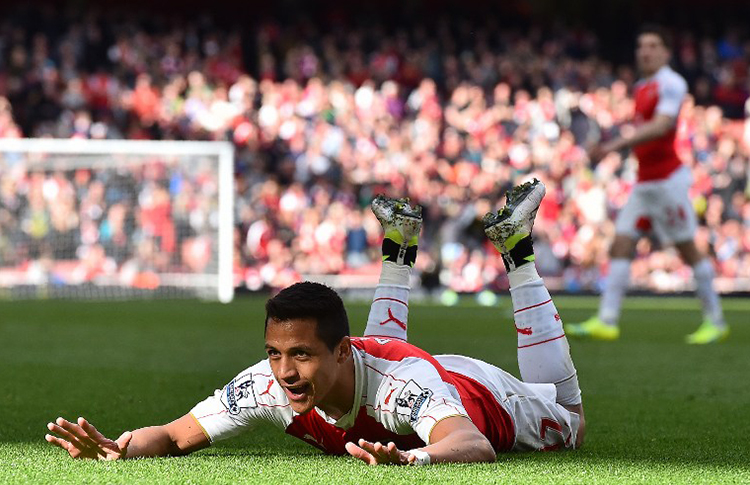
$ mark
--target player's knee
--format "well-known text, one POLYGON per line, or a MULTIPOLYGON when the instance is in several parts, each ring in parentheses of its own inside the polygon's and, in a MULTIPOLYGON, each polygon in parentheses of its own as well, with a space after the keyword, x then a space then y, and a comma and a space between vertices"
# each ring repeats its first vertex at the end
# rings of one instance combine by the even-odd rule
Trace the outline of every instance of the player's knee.
POLYGON ((692 240, 691 241, 676 244, 675 247, 680 255, 683 261, 690 266, 693 266, 702 260, 704 256, 700 251, 692 240))
POLYGON ((585 429, 586 431, 585 418, 581 413, 580 420, 575 443, 575 449, 578 449, 582 447, 584 443, 585 429))
POLYGON ((610 258, 617 258, 632 259, 635 253, 636 241, 627 236, 617 235, 610 248, 610 258))
POLYGON ((485 440, 484 442, 478 445, 481 449, 480 454, 481 457, 479 461, 484 462, 490 463, 494 463, 497 458, 497 454, 489 440, 485 440))
POLYGON ((583 446, 586 427, 584 413, 582 403, 575 405, 563 405, 563 407, 569 411, 578 415, 579 421, 578 428, 576 432, 576 438, 574 448, 577 449, 583 446))

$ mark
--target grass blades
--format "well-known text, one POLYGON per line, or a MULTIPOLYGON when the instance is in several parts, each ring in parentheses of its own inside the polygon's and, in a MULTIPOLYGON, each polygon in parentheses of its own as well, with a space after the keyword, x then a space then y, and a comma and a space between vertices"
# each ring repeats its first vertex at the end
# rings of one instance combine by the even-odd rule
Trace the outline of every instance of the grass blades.
MULTIPOLYGON (((696 328, 702 319, 696 300, 680 298, 633 298, 626 300, 621 339, 611 343, 570 341, 584 396, 588 427, 586 446, 576 452, 505 454, 493 465, 445 465, 422 468, 368 467, 353 459, 327 456, 273 428, 261 428, 188 457, 111 462, 78 462, 44 442, 45 424, 59 416, 73 419, 84 415, 109 437, 117 437, 123 430, 167 422, 179 416, 263 356, 263 298, 241 298, 229 305, 188 301, 100 302, 44 301, 0 303, 0 412, 4 418, 0 431, 0 483, 335 483, 407 483, 750 483, 750 388, 747 384, 750 373, 750 301, 726 298, 723 305, 733 330, 728 341, 717 346, 686 346, 682 337, 696 328)), ((410 341, 433 353, 459 353, 486 360, 517 375, 515 332, 511 320, 510 297, 504 296, 498 309, 465 304, 450 308, 413 303, 410 310, 410 341)), ((564 321, 579 321, 591 315, 598 301, 593 298, 556 297, 555 301, 564 321)), ((352 303, 348 305, 353 333, 360 334, 364 328, 369 304, 352 303)))

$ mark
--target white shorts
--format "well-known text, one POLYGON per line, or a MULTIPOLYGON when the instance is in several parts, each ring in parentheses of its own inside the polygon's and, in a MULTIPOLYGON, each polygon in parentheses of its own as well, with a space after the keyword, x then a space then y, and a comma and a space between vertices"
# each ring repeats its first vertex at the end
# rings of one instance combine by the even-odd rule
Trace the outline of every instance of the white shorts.
POLYGON ((688 191, 692 184, 692 176, 688 167, 684 166, 674 171, 668 178, 662 180, 642 182, 635 185, 627 202, 620 211, 616 220, 615 228, 618 235, 623 235, 636 239, 651 231, 655 233, 662 244, 680 243, 689 241, 694 239, 697 226, 696 216, 688 195, 688 191))
POLYGON ((565 448, 574 448, 580 421, 579 415, 566 409, 556 402, 557 391, 554 384, 538 384, 526 383, 497 367, 479 360, 457 355, 440 355, 434 357, 447 369, 465 375, 479 382, 489 389, 503 408, 511 415, 515 428, 515 435, 514 451, 548 451, 565 448))

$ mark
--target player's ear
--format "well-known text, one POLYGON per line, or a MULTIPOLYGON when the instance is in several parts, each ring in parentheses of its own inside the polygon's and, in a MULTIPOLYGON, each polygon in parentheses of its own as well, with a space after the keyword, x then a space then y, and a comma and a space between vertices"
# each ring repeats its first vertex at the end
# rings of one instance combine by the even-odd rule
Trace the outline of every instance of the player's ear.
POLYGON ((344 336, 339 343, 336 348, 336 357, 338 363, 342 363, 346 361, 350 357, 352 352, 351 347, 351 341, 349 336, 344 336))

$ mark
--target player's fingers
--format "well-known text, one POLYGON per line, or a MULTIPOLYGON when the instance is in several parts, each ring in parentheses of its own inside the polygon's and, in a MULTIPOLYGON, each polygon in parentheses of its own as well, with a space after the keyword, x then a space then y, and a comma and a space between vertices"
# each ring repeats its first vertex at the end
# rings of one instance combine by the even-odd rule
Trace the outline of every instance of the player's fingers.
POLYGON ((374 448, 373 443, 371 443, 363 439, 359 439, 357 443, 359 447, 360 447, 369 452, 374 452, 374 448))
POLYGON ((67 441, 61 438, 54 436, 50 434, 45 434, 45 440, 51 444, 55 446, 59 447, 66 451, 71 452, 72 444, 67 441))
POLYGON ((61 417, 59 417, 56 421, 57 426, 66 431, 76 439, 80 443, 87 447, 93 448, 97 448, 99 447, 91 437, 89 437, 86 433, 81 427, 76 424, 70 422, 61 417))
POLYGON ((379 463, 392 463, 393 461, 389 449, 380 442, 376 442, 374 445, 375 454, 374 455, 379 463))
POLYGON ((127 449, 133 437, 132 432, 126 431, 116 440, 115 444, 118 448, 119 453, 120 457, 124 457, 127 453, 127 449))
POLYGON ((92 440, 101 444, 110 443, 113 441, 108 439, 97 430, 95 426, 82 417, 78 417, 78 424, 86 433, 92 440))
POLYGON ((376 465, 377 461, 372 455, 363 449, 352 442, 345 443, 345 448, 348 453, 354 457, 359 459, 369 465, 376 465))
POLYGON ((383 457, 382 445, 379 443, 375 443, 369 442, 361 438, 358 443, 360 447, 381 461, 383 457))
POLYGON ((63 418, 59 417, 56 422, 58 425, 74 435, 77 439, 83 443, 94 446, 96 445, 94 439, 79 425, 77 423, 71 422, 63 418))
MULTIPOLYGON (((66 430, 54 423, 48 423, 47 428, 52 432, 62 437, 64 442, 65 441, 70 444, 74 448, 81 450, 83 450, 86 448, 74 435, 70 433, 66 430)), ((69 447, 65 447, 66 450, 70 451, 69 447)))
POLYGON ((78 423, 94 443, 92 444, 100 458, 110 459, 111 452, 115 452, 118 458, 125 455, 125 450, 121 449, 118 443, 108 438, 102 434, 90 423, 85 418, 79 417, 78 419, 78 423))
POLYGON ((66 440, 70 442, 74 442, 74 444, 80 444, 73 434, 64 429, 55 423, 51 422, 46 426, 50 431, 60 436, 66 440))
POLYGON ((372 456, 379 463, 386 463, 389 461, 387 453, 382 444, 378 442, 374 443, 362 439, 359 440, 359 445, 372 456))
POLYGON ((389 442, 386 448, 390 459, 391 463, 395 463, 398 464, 402 463, 401 457, 401 453, 393 442, 389 442))

